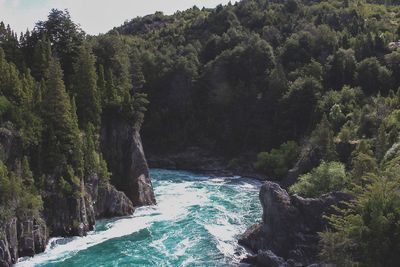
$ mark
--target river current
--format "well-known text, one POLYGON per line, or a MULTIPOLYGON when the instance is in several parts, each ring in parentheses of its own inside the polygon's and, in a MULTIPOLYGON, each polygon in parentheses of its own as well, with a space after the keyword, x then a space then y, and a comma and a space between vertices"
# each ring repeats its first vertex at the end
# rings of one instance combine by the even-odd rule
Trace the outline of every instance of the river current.
POLYGON ((237 237, 249 226, 261 219, 261 206, 258 199, 258 193, 261 183, 255 180, 237 177, 222 177, 218 178, 195 174, 189 172, 152 169, 151 175, 158 205, 151 207, 138 208, 132 216, 108 220, 99 220, 96 224, 95 230, 84 237, 62 238, 52 238, 45 252, 32 258, 20 259, 18 266, 66 266, 71 267, 114 266, 236 266, 245 254, 244 249, 237 244, 237 237))

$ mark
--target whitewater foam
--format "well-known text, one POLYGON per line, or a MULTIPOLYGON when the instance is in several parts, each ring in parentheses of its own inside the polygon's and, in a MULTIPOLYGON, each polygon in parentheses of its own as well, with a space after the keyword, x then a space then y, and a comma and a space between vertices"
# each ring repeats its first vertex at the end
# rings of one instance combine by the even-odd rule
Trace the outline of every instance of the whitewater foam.
MULTIPOLYGON (((143 207, 136 210, 134 215, 103 223, 99 229, 91 232, 85 237, 61 238, 54 238, 50 240, 45 252, 34 257, 21 259, 16 266, 22 266, 26 267, 62 263, 66 266, 71 266, 67 263, 71 259, 89 256, 80 252, 86 251, 90 252, 92 247, 101 248, 105 242, 130 242, 121 245, 121 250, 117 258, 109 257, 113 262, 108 265, 102 262, 97 265, 107 266, 125 263, 143 262, 141 266, 188 266, 204 262, 204 266, 224 266, 228 262, 238 262, 238 253, 241 249, 237 242, 237 237, 249 224, 255 221, 248 221, 255 216, 247 216, 251 212, 260 212, 257 198, 257 193, 260 183, 251 180, 234 177, 205 179, 205 176, 198 176, 185 172, 179 172, 159 170, 152 171, 158 205, 153 207, 143 207), (136 241, 128 241, 144 229, 151 234, 144 236, 139 246, 132 246, 136 241), (222 261, 217 264, 212 261, 222 261)), ((87 266, 86 259, 82 258, 83 264, 78 266, 87 266)), ((101 260, 94 257, 92 260, 101 260)))

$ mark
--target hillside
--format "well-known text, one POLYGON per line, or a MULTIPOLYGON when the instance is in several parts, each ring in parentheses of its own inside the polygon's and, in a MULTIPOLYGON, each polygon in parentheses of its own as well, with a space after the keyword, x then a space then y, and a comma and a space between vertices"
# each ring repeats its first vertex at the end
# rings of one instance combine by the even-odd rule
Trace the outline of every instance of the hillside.
MULTIPOLYGON (((285 241, 285 249, 268 244, 265 231, 272 221, 263 217, 263 222, 250 230, 247 245, 264 260, 274 258, 275 252, 286 260, 294 258, 301 266, 316 262, 332 263, 338 266, 395 266, 399 261, 400 179, 399 175, 400 151, 400 8, 398 1, 378 1, 244 0, 237 3, 210 9, 193 8, 167 16, 160 12, 131 20, 104 35, 89 36, 72 21, 67 11, 51 10, 47 21, 38 22, 34 30, 18 37, 5 23, 0 24, 0 144, 2 149, 0 171, 0 245, 1 264, 12 264, 18 256, 32 255, 42 251, 49 235, 83 235, 93 227, 96 218, 132 214, 134 207, 155 203, 139 130, 147 153, 171 163, 169 155, 180 154, 190 163, 178 165, 189 168, 192 163, 212 165, 216 169, 228 168, 235 172, 245 165, 266 179, 278 181, 284 189, 271 182, 262 187, 261 201, 264 207, 270 207, 269 194, 276 197, 283 219, 299 213, 302 219, 293 229, 296 242, 285 241), (311 221, 319 226, 313 231, 307 228, 307 209, 314 204, 321 212, 311 221), (348 204, 332 210, 331 203, 339 204, 335 196, 346 200, 348 204), (17 225, 30 225, 44 234, 22 230, 17 225), (302 240, 312 240, 312 249, 303 245, 302 240), (109 198, 122 205, 108 206, 109 198), (297 229, 308 235, 298 239, 297 229)), ((279 241, 292 237, 285 234, 279 241)))

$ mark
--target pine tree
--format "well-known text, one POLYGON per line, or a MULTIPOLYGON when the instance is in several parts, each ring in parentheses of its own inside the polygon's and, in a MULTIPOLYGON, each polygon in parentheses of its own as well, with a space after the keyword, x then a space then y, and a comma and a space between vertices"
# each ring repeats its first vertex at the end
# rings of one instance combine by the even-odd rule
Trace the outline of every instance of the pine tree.
POLYGON ((311 142, 319 147, 321 150, 323 157, 324 160, 329 161, 335 160, 337 156, 336 151, 334 140, 334 134, 331 128, 331 124, 330 124, 326 115, 325 113, 321 121, 317 126, 313 133, 312 132, 311 142))
POLYGON ((109 103, 107 104, 118 102, 118 99, 116 87, 114 83, 114 74, 113 74, 111 69, 109 67, 106 72, 106 90, 105 95, 106 103, 109 103))
POLYGON ((49 73, 49 65, 51 57, 51 45, 48 39, 43 36, 36 44, 34 49, 33 56, 32 75, 38 80, 44 79, 48 79, 49 73))
POLYGON ((100 95, 97 86, 97 76, 95 66, 95 59, 90 49, 87 45, 83 45, 80 49, 79 58, 77 64, 75 65, 75 69, 74 90, 76 95, 77 107, 77 111, 80 125, 83 129, 88 123, 92 123, 97 129, 100 123, 101 108, 100 99, 100 95))
POLYGON ((102 103, 100 104, 104 104, 106 88, 106 82, 105 77, 104 68, 102 64, 100 64, 98 68, 98 76, 97 85, 99 93, 101 97, 102 103))
POLYGON ((57 168, 63 167, 64 171, 67 165, 71 165, 79 176, 82 172, 82 158, 80 134, 77 122, 73 112, 71 102, 64 85, 63 79, 63 75, 59 61, 53 58, 50 62, 50 73, 47 83, 47 91, 44 97, 43 104, 43 111, 44 123, 46 126, 43 143, 44 153, 44 159, 45 171, 53 172, 57 168))

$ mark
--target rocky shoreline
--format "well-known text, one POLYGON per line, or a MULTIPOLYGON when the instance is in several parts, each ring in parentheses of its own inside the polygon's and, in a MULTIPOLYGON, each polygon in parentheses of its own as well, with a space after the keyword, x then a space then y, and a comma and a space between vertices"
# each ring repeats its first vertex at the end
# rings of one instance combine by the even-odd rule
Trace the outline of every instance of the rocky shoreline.
POLYGON ((316 198, 305 198, 295 195, 290 195, 276 183, 270 182, 265 182, 260 191, 259 196, 263 209, 262 222, 251 226, 239 239, 239 243, 252 251, 254 255, 244 261, 256 266, 286 267, 303 266, 319 266, 318 251, 319 233, 327 229, 328 224, 324 216, 335 213, 334 205, 341 206, 343 201, 349 201, 352 199, 350 195, 340 192, 335 192, 316 198))
MULTIPOLYGON (((246 265, 257 266, 287 267, 296 266, 320 266, 318 255, 319 232, 323 231, 329 226, 324 216, 335 212, 334 205, 340 206, 342 202, 351 200, 351 196, 341 192, 335 192, 316 198, 305 198, 295 195, 289 195, 285 189, 295 183, 300 175, 309 171, 320 164, 322 160, 321 152, 316 148, 306 145, 302 149, 298 160, 290 170, 285 178, 278 182, 267 181, 267 176, 257 173, 252 164, 253 160, 242 159, 239 166, 230 166, 228 160, 197 148, 192 148, 179 153, 164 155, 150 155, 147 160, 152 168, 158 168, 178 170, 186 170, 216 176, 234 176, 251 177, 264 182, 259 194, 260 201, 263 208, 263 214, 261 223, 251 226, 237 241, 252 253, 242 261, 246 265)), ((350 148, 343 152, 339 147, 340 155, 344 161, 348 159, 350 148)))
MULTIPOLYGON (((139 131, 121 119, 120 120, 113 118, 105 119, 102 125, 101 144, 101 150, 107 162, 109 169, 113 174, 110 181, 101 179, 99 173, 92 173, 86 177, 81 177, 80 182, 79 196, 73 196, 63 197, 56 178, 57 175, 46 177, 45 191, 41 193, 44 204, 43 219, 23 216, 10 217, 5 224, 0 226, 0 266, 8 267, 16 263, 19 257, 32 256, 45 250, 49 238, 55 236, 85 236, 89 230, 93 230, 96 220, 102 218, 120 217, 133 214, 135 207, 146 205, 152 205, 156 203, 146 159, 144 154, 139 131)), ((5 129, 0 129, 0 150, 4 154, 5 162, 9 162, 14 171, 18 173, 21 163, 21 156, 18 152, 21 145, 18 133, 5 129)))
POLYGON ((184 151, 173 153, 163 154, 151 153, 147 154, 147 161, 150 167, 151 168, 155 168, 175 170, 185 170, 212 176, 222 176, 227 177, 234 176, 251 177, 262 181, 266 180, 265 175, 256 171, 253 166, 254 158, 249 157, 238 159, 237 163, 233 164, 226 158, 218 156, 213 153, 196 147, 192 147, 184 151))

